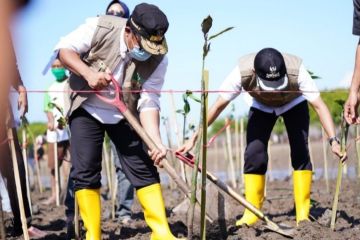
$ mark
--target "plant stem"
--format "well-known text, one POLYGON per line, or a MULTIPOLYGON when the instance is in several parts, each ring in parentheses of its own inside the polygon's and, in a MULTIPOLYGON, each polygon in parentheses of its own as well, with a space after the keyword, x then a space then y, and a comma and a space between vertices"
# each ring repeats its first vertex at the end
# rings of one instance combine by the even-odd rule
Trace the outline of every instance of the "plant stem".
POLYGON ((201 181, 202 179, 201 190, 201 233, 200 235, 201 239, 205 240, 206 238, 206 223, 205 219, 206 207, 206 186, 207 174, 206 176, 207 168, 207 125, 208 127, 207 121, 208 99, 208 94, 207 92, 208 88, 209 76, 209 72, 206 70, 203 71, 202 86, 202 94, 201 98, 202 102, 202 123, 203 127, 202 142, 202 176, 201 181))
POLYGON ((187 116, 185 113, 183 116, 183 137, 182 142, 185 143, 186 135, 186 124, 187 116))

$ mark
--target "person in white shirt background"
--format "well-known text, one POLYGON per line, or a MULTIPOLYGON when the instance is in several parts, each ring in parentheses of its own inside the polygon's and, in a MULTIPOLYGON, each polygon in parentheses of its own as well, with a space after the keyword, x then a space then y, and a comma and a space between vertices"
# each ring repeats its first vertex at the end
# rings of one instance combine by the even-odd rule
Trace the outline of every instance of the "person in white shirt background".
MULTIPOLYGON (((294 192, 296 211, 296 223, 309 219, 311 182, 312 178, 312 165, 310 159, 308 146, 309 118, 308 102, 314 108, 328 136, 332 151, 336 156, 341 157, 339 142, 335 135, 335 129, 333 121, 327 107, 321 98, 315 83, 306 69, 299 57, 288 54, 283 54, 273 48, 265 48, 257 53, 248 54, 240 58, 239 62, 220 87, 220 95, 209 111, 208 116, 208 125, 211 125, 228 104, 238 96, 241 91, 247 91, 251 97, 250 101, 251 107, 248 114, 247 137, 246 135, 247 145, 244 156, 245 198, 260 210, 264 199, 265 176, 267 169, 268 157, 267 148, 270 135, 278 117, 282 116, 287 130, 291 151, 291 159, 294 170, 293 174, 294 192)), ((249 226, 255 224, 258 219, 255 215, 246 209, 241 219, 236 222, 237 227, 245 224, 249 226)), ((177 150, 184 154, 192 149, 199 134, 195 133, 190 140, 177 150)))
POLYGON ((55 78, 55 80, 46 91, 44 98, 44 112, 46 113, 48 121, 47 126, 47 132, 46 136, 48 148, 47 147, 48 165, 51 175, 51 188, 52 192, 50 197, 41 203, 47 205, 54 204, 56 200, 55 181, 55 143, 57 143, 57 147, 58 167, 64 166, 63 170, 64 182, 67 182, 67 177, 70 170, 70 163, 69 148, 70 144, 69 139, 70 138, 67 127, 60 119, 64 119, 63 112, 65 108, 64 92, 68 83, 68 77, 65 69, 59 59, 55 59, 51 67, 51 71, 55 78))

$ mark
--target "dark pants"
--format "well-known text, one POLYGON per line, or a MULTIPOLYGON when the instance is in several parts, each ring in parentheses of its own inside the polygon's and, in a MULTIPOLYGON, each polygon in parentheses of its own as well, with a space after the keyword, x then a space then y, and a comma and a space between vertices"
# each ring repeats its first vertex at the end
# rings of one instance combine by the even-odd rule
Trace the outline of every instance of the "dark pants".
MULTIPOLYGON (((245 152, 245 160, 244 173, 253 174, 265 174, 267 170, 268 158, 268 154, 267 150, 268 146, 268 142, 273 128, 278 117, 273 113, 267 113, 252 107, 249 112, 247 131, 247 146, 245 152)), ((307 101, 304 101, 286 112, 282 114, 288 135, 291 152, 291 159, 294 170, 312 170, 312 165, 310 159, 308 145, 309 119, 309 113, 307 101)), ((288 157, 284 155, 285 158, 288 157)))
POLYGON ((159 175, 156 168, 146 152, 142 141, 136 133, 130 126, 127 121, 123 120, 116 124, 102 124, 83 109, 79 108, 70 116, 71 144, 71 155, 73 171, 71 172, 71 176, 74 181, 74 187, 75 191, 82 189, 96 189, 101 187, 101 167, 102 151, 105 131, 106 132, 118 150, 122 157, 120 159, 123 170, 126 176, 134 187, 137 189, 148 186, 152 184, 160 182, 159 175))
POLYGON ((116 171, 117 179, 117 185, 116 208, 116 215, 119 219, 119 220, 127 218, 130 218, 132 213, 131 210, 132 205, 134 201, 134 188, 129 181, 123 171, 123 168, 121 164, 120 160, 123 156, 118 153, 118 151, 115 146, 112 142, 110 142, 116 171))
MULTIPOLYGON (((0 171, 6 183, 7 190, 9 195, 11 208, 14 218, 14 228, 20 230, 22 225, 21 226, 20 208, 19 208, 17 192, 16 187, 13 167, 10 148, 8 142, 0 145, 0 150, 3 154, 0 157, 0 171)), ((19 143, 15 129, 12 129, 13 133, 16 152, 17 161, 18 165, 18 169, 20 177, 21 189, 23 199, 23 203, 26 217, 28 221, 28 227, 29 227, 31 216, 30 208, 27 196, 26 180, 25 175, 25 167, 19 143)))

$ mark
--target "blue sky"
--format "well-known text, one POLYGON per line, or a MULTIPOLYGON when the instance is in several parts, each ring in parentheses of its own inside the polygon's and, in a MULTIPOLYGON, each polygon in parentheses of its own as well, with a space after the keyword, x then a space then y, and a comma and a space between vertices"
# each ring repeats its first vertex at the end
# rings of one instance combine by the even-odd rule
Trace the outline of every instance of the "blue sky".
MULTIPOLYGON (((223 80, 236 64, 241 55, 251 52, 255 52, 265 47, 273 47, 285 52, 295 54, 303 58, 305 66, 323 78, 317 81, 319 89, 329 89, 340 86, 344 86, 344 80, 349 78, 353 69, 355 49, 358 38, 352 35, 352 18, 353 10, 352 1, 330 1, 322 0, 312 1, 308 0, 296 1, 283 0, 215 1, 210 0, 182 1, 157 0, 148 2, 159 6, 166 13, 170 23, 170 27, 166 35, 169 47, 169 64, 165 82, 164 89, 170 90, 200 89, 201 61, 203 39, 200 25, 203 19, 210 14, 213 18, 213 27, 211 33, 215 33, 229 26, 235 26, 233 30, 212 41, 211 51, 207 59, 206 66, 210 71, 210 89, 214 90, 218 88, 223 80)), ((13 33, 20 71, 28 90, 44 90, 54 80, 50 72, 44 77, 41 73, 51 54, 53 48, 60 38, 74 29, 88 17, 102 14, 109 1, 97 0, 33 0, 29 6, 15 17, 13 33)), ((45 121, 46 117, 43 111, 43 93, 28 93, 30 107, 28 115, 29 121, 45 121)), ((234 101, 236 108, 236 115, 244 114, 248 108, 240 96, 234 101)), ((162 115, 168 116, 170 111, 168 94, 162 94, 162 115)), ((199 108, 197 103, 193 103, 190 118, 191 122, 197 123, 199 114, 199 108)), ((177 108, 182 108, 181 94, 175 94, 177 108)), ((129 1, 128 5, 131 10, 142 1, 129 1)), ((210 106, 216 98, 217 94, 210 94, 210 106)), ((224 113, 230 112, 230 107, 224 113)))

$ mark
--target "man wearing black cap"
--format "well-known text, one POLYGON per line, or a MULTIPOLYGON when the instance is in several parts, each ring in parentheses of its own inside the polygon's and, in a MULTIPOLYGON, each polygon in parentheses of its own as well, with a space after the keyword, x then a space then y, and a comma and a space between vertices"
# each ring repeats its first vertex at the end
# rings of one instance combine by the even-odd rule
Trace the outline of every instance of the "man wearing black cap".
MULTIPOLYGON (((101 161, 102 146, 105 130, 123 158, 120 159, 124 172, 136 190, 138 198, 144 210, 145 219, 152 231, 151 239, 176 239, 171 232, 166 218, 165 209, 159 182, 159 176, 156 167, 166 155, 166 149, 162 144, 159 129, 159 93, 163 84, 168 61, 166 56, 167 50, 166 40, 164 35, 168 28, 167 16, 157 6, 143 3, 136 6, 129 19, 107 15, 89 19, 86 23, 68 35, 61 39, 55 49, 59 51, 60 60, 72 73, 69 80, 71 90, 68 114, 71 133, 71 154, 73 169, 71 176, 74 182, 75 196, 78 202, 82 219, 87 230, 86 239, 101 239, 100 195, 101 161), (93 93, 86 91, 75 92, 81 90, 112 90, 110 83, 111 78, 110 73, 122 86, 123 90, 145 90, 139 93, 132 91, 122 96, 129 109, 138 114, 142 125, 161 150, 145 151, 141 140, 116 107, 103 102, 93 93)), ((99 93, 105 95, 110 93, 99 93)))
MULTIPOLYGON (((271 132, 279 116, 283 117, 290 143, 292 164, 294 171, 293 175, 295 204, 296 208, 296 223, 309 219, 311 181, 312 177, 312 167, 309 155, 308 144, 309 117, 308 102, 314 107, 328 136, 332 152, 340 157, 340 149, 338 140, 335 136, 335 128, 328 109, 322 100, 314 82, 302 63, 301 59, 293 55, 283 54, 272 48, 265 48, 257 53, 253 53, 242 57, 238 64, 223 83, 220 89, 222 93, 209 111, 208 120, 209 126, 232 100, 238 96, 242 90, 248 91, 251 96, 251 106, 248 117, 247 136, 247 146, 245 152, 244 176, 245 180, 245 191, 246 199, 259 209, 262 207, 264 196, 265 176, 268 160, 267 147, 271 132)), ((238 227, 243 224, 252 225, 259 219, 246 209, 243 217, 235 223, 238 227)), ((195 134, 190 141, 180 148, 180 152, 184 153, 190 150, 196 141, 198 135, 195 134)))

